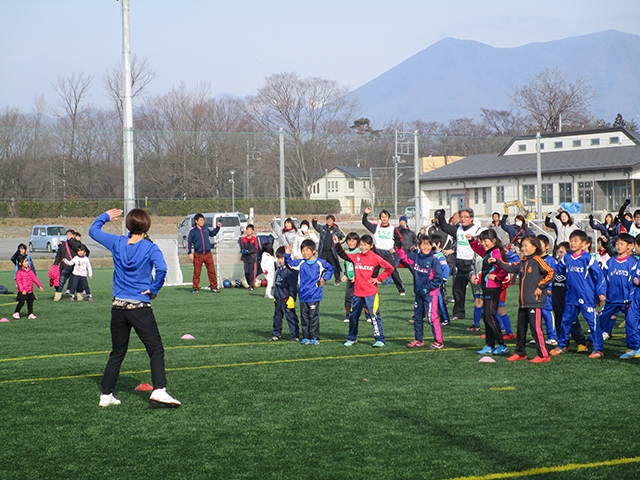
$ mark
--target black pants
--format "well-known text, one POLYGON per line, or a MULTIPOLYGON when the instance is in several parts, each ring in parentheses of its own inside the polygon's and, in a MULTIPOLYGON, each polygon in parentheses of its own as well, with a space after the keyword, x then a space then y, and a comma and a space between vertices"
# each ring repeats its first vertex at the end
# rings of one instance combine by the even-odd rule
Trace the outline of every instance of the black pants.
POLYGON ((302 336, 303 338, 320 340, 319 331, 319 310, 320 302, 301 302, 300 305, 301 316, 302 336))
MULTIPOLYGON (((391 277, 399 293, 406 292, 401 278, 396 265, 397 261, 397 254, 386 250, 377 250, 376 253, 394 267, 394 270, 391 277)), ((377 272, 374 268, 374 277, 378 275, 379 267, 375 267, 378 268, 377 272)))
POLYGON ((300 335, 298 318, 295 309, 289 309, 286 304, 286 300, 276 300, 273 321, 272 336, 282 336, 283 317, 286 318, 289 330, 293 338, 299 338, 300 335))
POLYGON ((244 268, 245 278, 250 288, 255 288, 255 282, 257 274, 257 263, 253 262, 254 263, 244 263, 244 268))
POLYGON ((461 319, 465 319, 465 309, 466 289, 469 282, 469 278, 473 264, 473 260, 456 259, 456 267, 457 271, 453 280, 453 285, 452 289, 454 301, 454 305, 452 315, 461 319))
POLYGON ((344 306, 346 314, 345 318, 349 318, 349 315, 351 311, 353 299, 354 289, 354 282, 348 279, 347 278, 346 285, 344 301, 344 306))
POLYGON ((19 292, 16 297, 17 303, 14 313, 19 313, 26 302, 28 310, 28 315, 33 314, 33 303, 35 299, 34 293, 30 292, 25 295, 19 292))
POLYGON ((150 359, 152 381, 154 389, 166 388, 166 380, 164 360, 164 351, 158 327, 151 306, 129 310, 111 309, 111 324, 112 350, 107 363, 102 381, 102 394, 109 394, 113 392, 119 375, 121 365, 127 352, 132 326, 145 347, 150 359))
POLYGON ((493 289, 483 288, 483 318, 486 330, 486 344, 494 349, 496 342, 500 345, 504 345, 504 342, 501 329, 500 324, 496 317, 499 300, 501 292, 501 288, 493 289))
POLYGON ((326 260, 334 269, 334 277, 336 282, 339 282, 341 278, 341 269, 340 262, 336 258, 332 250, 323 250, 320 255, 320 258, 326 260))
POLYGON ((536 343, 537 355, 541 357, 548 357, 549 355, 546 346, 543 332, 541 327, 542 321, 542 310, 538 308, 526 308, 520 307, 518 311, 517 328, 517 343, 515 353, 521 356, 526 356, 527 328, 530 327, 532 337, 536 343))
POLYGON ((87 295, 91 295, 90 289, 88 283, 87 277, 73 275, 70 282, 70 286, 69 290, 71 295, 75 294, 77 292, 83 292, 87 295))

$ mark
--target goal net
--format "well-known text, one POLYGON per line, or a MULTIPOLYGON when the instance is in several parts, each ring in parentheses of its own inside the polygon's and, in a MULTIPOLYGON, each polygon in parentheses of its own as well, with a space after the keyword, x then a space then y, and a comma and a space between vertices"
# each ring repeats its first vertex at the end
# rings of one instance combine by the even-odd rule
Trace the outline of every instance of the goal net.
POLYGON ((244 266, 240 256, 240 247, 237 239, 219 239, 216 245, 216 264, 217 276, 219 288, 222 288, 224 280, 229 280, 234 287, 236 280, 244 281, 244 266))
POLYGON ((182 272, 179 261, 178 252, 178 245, 176 239, 154 239, 154 243, 159 247, 164 257, 167 264, 167 274, 165 279, 164 286, 169 286, 184 285, 182 272))

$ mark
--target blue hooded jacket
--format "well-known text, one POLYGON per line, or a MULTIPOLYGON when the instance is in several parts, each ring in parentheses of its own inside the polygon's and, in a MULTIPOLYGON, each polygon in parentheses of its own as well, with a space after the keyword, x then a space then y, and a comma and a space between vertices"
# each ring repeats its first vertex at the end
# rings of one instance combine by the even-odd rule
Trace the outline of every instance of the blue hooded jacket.
POLYGON ((122 300, 150 302, 149 294, 141 294, 148 289, 152 294, 157 295, 163 284, 166 276, 167 266, 160 248, 149 240, 142 240, 134 244, 128 244, 128 237, 115 235, 102 231, 103 225, 110 221, 109 214, 105 212, 96 219, 89 230, 90 237, 112 252, 114 265, 113 284, 113 296, 122 300), (155 267, 155 277, 152 277, 152 271, 155 267))

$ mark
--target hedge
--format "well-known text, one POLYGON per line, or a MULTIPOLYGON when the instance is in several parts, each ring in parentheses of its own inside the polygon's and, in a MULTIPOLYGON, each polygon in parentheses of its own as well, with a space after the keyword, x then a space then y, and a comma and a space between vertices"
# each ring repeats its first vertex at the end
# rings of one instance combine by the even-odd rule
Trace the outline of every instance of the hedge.
MULTIPOLYGON (((17 202, 17 213, 20 218, 45 218, 68 217, 96 217, 103 212, 113 208, 123 208, 123 200, 98 200, 94 201, 86 200, 63 201, 51 201, 47 202, 39 201, 21 201, 17 202)), ((8 207, 3 201, 0 205, 4 205, 8 207)))

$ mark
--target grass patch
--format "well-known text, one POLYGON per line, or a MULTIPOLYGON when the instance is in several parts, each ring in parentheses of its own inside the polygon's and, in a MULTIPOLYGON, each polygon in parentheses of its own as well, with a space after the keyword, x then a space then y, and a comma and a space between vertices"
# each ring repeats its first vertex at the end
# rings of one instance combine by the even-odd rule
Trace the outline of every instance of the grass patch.
MULTIPOLYGON (((188 287, 165 287, 153 305, 166 349, 168 391, 183 402, 182 408, 171 410, 149 408, 148 393, 134 391, 137 384, 150 382, 148 356, 134 334, 115 393, 123 405, 102 409, 97 406, 101 377, 110 347, 109 324, 111 269, 96 269, 91 283, 95 302, 53 302, 50 288, 35 303, 36 320, 21 320, 0 324, 0 397, 3 401, 0 429, 0 479, 123 478, 207 479, 212 478, 318 479, 327 478, 439 479, 464 477, 481 478, 602 479, 635 477, 640 463, 637 422, 639 360, 624 362, 616 358, 626 350, 622 330, 614 329, 614 338, 606 343, 604 360, 592 360, 572 352, 541 366, 498 359, 495 364, 481 364, 475 351, 484 344, 477 334, 465 332, 469 319, 443 328, 446 347, 443 351, 409 350, 404 346, 413 336, 413 327, 407 323, 414 307, 410 297, 399 297, 394 287, 381 287, 381 309, 388 345, 380 350, 369 348, 373 340, 370 324, 361 323, 359 343, 350 349, 342 346, 347 330, 342 307, 344 287, 326 286, 321 309, 321 346, 313 347, 289 343, 286 330, 282 342, 268 343, 274 304, 263 298, 264 290, 227 289, 217 296, 204 291, 194 296, 188 287), (195 336, 193 342, 179 339, 186 332, 195 336), (486 475, 514 472, 497 478, 486 475), (560 472, 562 465, 578 464, 560 472)), ((14 296, 0 298, 0 316, 11 317, 14 296)), ((516 316, 516 290, 511 288, 508 308, 513 320, 516 316)), ((0 272, 0 284, 12 285, 11 272, 0 272)), ((192 276, 189 267, 184 267, 185 278, 192 276)))

